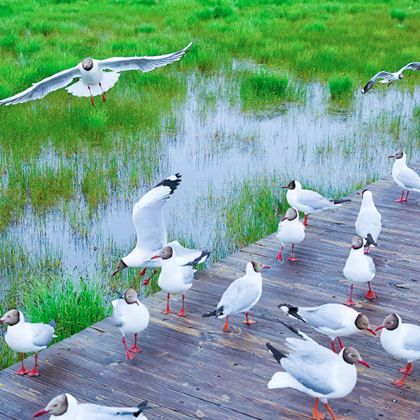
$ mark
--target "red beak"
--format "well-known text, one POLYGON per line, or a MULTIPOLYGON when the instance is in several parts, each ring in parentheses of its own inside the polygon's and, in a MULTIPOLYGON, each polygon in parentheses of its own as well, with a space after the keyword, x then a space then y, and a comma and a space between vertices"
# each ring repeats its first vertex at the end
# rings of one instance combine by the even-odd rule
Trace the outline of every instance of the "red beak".
POLYGON ((381 330, 386 327, 383 325, 380 326, 379 326, 375 329, 375 333, 376 332, 381 330))
POLYGON ((370 328, 369 328, 366 330, 372 334, 372 335, 377 336, 376 332, 370 328))
POLYGON ((33 418, 39 417, 41 416, 49 413, 49 411, 44 409, 42 409, 40 410, 33 415, 33 418))
POLYGON ((156 256, 151 257, 151 260, 156 259, 162 258, 158 255, 154 255, 156 256))
POLYGON ((4 322, 4 321, 0 319, 0 324, 3 324, 4 322))
POLYGON ((370 368, 369 364, 365 361, 363 360, 359 360, 358 363, 368 368, 370 368))
POLYGON ((388 156, 388 158, 394 158, 395 156, 396 155, 392 155, 388 156))
POLYGON ((261 267, 264 269, 270 269, 271 267, 272 266, 264 265, 261 267))

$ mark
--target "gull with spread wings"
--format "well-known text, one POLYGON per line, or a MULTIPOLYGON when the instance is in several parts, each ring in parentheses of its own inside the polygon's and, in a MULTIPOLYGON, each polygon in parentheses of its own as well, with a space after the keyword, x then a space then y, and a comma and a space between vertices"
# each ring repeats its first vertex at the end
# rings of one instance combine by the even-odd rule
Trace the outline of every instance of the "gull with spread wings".
POLYGON ((121 71, 138 70, 144 72, 148 72, 180 60, 190 48, 192 44, 191 42, 187 47, 177 52, 159 56, 127 57, 114 57, 102 60, 98 60, 90 58, 86 58, 76 66, 58 73, 42 80, 34 84, 26 90, 6 99, 0 100, 0 105, 13 105, 43 98, 49 93, 64 88, 74 96, 83 97, 90 97, 94 107, 94 96, 102 95, 102 99, 105 103, 105 92, 112 88, 117 82, 121 71), (75 83, 71 84, 75 79, 80 79, 75 83))

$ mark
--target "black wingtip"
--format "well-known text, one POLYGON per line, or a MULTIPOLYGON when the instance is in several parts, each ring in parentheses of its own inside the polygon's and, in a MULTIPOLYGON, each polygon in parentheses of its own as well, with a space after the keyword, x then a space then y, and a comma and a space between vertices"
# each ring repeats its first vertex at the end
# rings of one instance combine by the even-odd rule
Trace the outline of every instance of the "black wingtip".
POLYGON ((307 323, 298 313, 299 308, 295 306, 288 304, 284 303, 277 306, 280 308, 285 307, 288 309, 287 314, 284 310, 285 313, 291 317, 295 318, 304 322, 307 323))
POLYGON ((185 266, 193 266, 203 263, 207 260, 211 253, 210 251, 202 251, 199 257, 198 257, 194 260, 184 265, 185 266))
POLYGON ((56 322, 53 320, 52 319, 49 323, 50 326, 55 329, 56 325, 56 322))
POLYGON ((334 200, 333 203, 336 204, 340 204, 344 203, 351 202, 351 199, 341 199, 337 200, 334 200))
POLYGON ((366 239, 365 237, 367 245, 372 245, 376 247, 377 245, 376 241, 375 241, 370 233, 368 235, 367 233, 366 239))
POLYGON ((182 175, 179 173, 174 174, 176 175, 172 175, 162 181, 155 186, 154 188, 161 186, 166 186, 170 188, 170 194, 172 195, 173 193, 177 188, 181 182, 182 175))
POLYGON ((282 321, 280 321, 281 323, 282 324, 295 334, 301 337, 302 337, 302 333, 301 335, 300 331, 293 327, 282 321))
POLYGON ((222 306, 220 307, 215 309, 215 310, 208 313, 203 314, 202 317, 208 317, 215 316, 216 318, 220 315, 223 315, 224 306, 222 306))
POLYGON ((267 348, 278 363, 280 363, 281 359, 287 356, 274 347, 268 342, 267 341, 266 346, 267 348))
POLYGON ((137 405, 138 411, 134 413, 134 417, 138 418, 137 417, 147 408, 148 401, 143 401, 137 405))

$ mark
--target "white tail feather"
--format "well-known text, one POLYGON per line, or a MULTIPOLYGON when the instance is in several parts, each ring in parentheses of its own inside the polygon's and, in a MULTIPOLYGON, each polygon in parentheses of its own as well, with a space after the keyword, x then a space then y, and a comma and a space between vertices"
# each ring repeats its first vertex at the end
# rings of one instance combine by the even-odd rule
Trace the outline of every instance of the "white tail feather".
POLYGON ((282 388, 295 387, 292 385, 296 385, 296 380, 292 377, 286 372, 276 372, 272 377, 268 384, 268 388, 271 389, 278 388, 282 388))
POLYGON ((94 85, 90 86, 90 92, 88 85, 83 82, 82 79, 66 88, 67 92, 71 93, 73 96, 82 97, 89 97, 92 93, 92 96, 98 96, 112 88, 117 82, 119 77, 119 73, 111 72, 104 72, 103 77, 101 81, 101 88, 98 83, 98 85, 94 85))

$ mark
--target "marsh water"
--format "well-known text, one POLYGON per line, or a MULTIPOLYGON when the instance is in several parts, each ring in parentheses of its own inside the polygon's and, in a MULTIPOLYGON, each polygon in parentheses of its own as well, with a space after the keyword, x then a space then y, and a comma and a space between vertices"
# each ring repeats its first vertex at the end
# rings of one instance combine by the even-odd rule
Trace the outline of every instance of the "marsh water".
MULTIPOLYGON (((328 86, 320 83, 301 84, 305 93, 300 101, 265 104, 262 109, 251 105, 245 107, 241 100, 239 83, 220 76, 205 77, 192 74, 188 78, 184 103, 176 104, 171 115, 162 119, 159 140, 152 139, 130 158, 117 175, 128 182, 110 193, 106 202, 100 205, 95 212, 88 211, 82 195, 64 205, 72 211, 62 212, 62 203, 39 217, 29 206, 18 224, 7 228, 2 235, 2 243, 17 244, 34 260, 49 254, 60 262, 60 269, 77 278, 110 271, 117 260, 130 251, 135 241, 131 215, 133 203, 153 185, 172 173, 182 173, 182 183, 166 207, 166 219, 170 236, 190 244, 216 250, 218 258, 234 250, 238 245, 230 236, 227 229, 226 208, 235 210, 235 200, 239 200, 244 183, 269 183, 270 188, 277 188, 277 197, 282 198, 280 186, 290 179, 298 179, 304 184, 331 196, 346 194, 365 183, 390 173, 391 163, 386 157, 398 147, 403 147, 413 161, 420 158, 418 144, 420 88, 405 89, 394 87, 386 89, 379 86, 366 95, 355 92, 353 97, 344 102, 334 102, 329 97, 328 86), (139 186, 131 187, 128 181, 134 169, 139 170, 139 186), (148 177, 142 177, 143 166, 148 166, 148 177)), ((58 158, 52 146, 46 140, 45 147, 35 164, 54 166, 58 158)), ((97 159, 107 158, 98 154, 97 159)))

